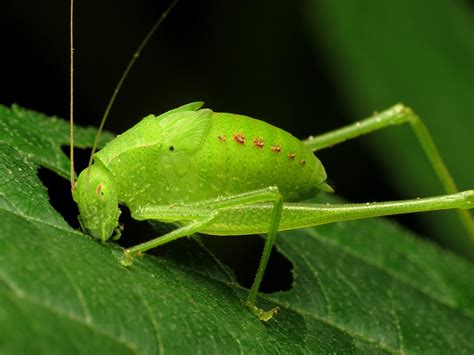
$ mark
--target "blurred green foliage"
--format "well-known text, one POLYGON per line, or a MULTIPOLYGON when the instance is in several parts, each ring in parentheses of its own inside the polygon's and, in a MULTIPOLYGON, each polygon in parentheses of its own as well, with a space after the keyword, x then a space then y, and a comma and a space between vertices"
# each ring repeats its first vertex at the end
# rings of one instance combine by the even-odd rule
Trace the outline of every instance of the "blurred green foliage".
MULTIPOLYGON (((430 2, 428 7, 426 1, 378 1, 365 0, 356 2, 338 1, 308 1, 308 23, 314 27, 315 38, 322 34, 341 95, 345 98, 346 109, 353 113, 353 117, 361 117, 370 109, 379 109, 399 101, 407 103, 423 118, 456 181, 461 189, 473 188, 474 165, 470 163, 470 152, 474 152, 474 8, 466 2, 442 0, 430 2)), ((395 129, 373 136, 370 142, 375 155, 382 165, 387 177, 404 194, 411 196, 421 196, 439 194, 441 190, 416 141, 407 129, 395 129)), ((474 256, 472 244, 468 239, 453 213, 427 215, 431 232, 455 249, 469 255, 474 256)))

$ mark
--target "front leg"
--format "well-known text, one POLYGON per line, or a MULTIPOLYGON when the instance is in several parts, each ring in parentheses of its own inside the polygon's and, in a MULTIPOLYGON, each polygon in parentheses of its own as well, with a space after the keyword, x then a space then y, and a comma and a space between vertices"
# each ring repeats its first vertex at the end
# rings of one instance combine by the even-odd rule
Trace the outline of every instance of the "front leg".
POLYGON ((133 262, 133 257, 139 255, 145 251, 159 246, 183 237, 191 235, 198 232, 204 228, 214 219, 218 212, 214 211, 207 216, 199 220, 190 223, 184 226, 174 230, 162 236, 141 244, 129 248, 125 250, 120 261, 122 265, 126 266, 130 266, 133 262))
POLYGON ((178 222, 185 223, 185 225, 165 235, 125 250, 120 262, 125 266, 131 265, 134 257, 148 250, 175 240, 204 230, 213 223, 220 212, 237 207, 265 202, 272 202, 272 211, 266 241, 258 269, 252 286, 245 304, 247 308, 261 320, 267 321, 278 312, 278 307, 267 311, 260 309, 255 305, 257 295, 279 227, 283 205, 281 196, 277 187, 269 187, 264 189, 246 192, 241 194, 209 200, 171 206, 148 206, 133 212, 132 216, 139 220, 155 219, 166 222, 178 222))

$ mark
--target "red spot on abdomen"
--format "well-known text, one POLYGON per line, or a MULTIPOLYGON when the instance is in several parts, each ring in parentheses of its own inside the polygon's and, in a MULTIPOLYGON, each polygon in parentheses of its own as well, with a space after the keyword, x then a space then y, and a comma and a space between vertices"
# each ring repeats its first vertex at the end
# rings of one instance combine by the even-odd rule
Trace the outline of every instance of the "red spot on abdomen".
POLYGON ((243 134, 239 134, 235 133, 232 135, 234 140, 235 141, 239 144, 245 144, 245 136, 243 134))
POLYGON ((254 146, 258 147, 259 148, 263 148, 264 146, 264 142, 263 138, 255 138, 253 141, 254 146))

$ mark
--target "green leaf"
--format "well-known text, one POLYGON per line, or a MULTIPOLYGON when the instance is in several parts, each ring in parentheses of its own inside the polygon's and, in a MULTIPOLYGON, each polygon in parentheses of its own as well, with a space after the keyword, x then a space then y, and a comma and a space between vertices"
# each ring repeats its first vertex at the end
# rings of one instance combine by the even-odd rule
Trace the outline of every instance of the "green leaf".
MULTIPOLYGON (((410 106, 423 119, 431 133, 456 182, 461 190, 471 189, 474 166, 465 162, 474 148, 473 134, 474 130, 474 108, 472 101, 474 94, 474 13, 467 1, 436 0, 430 2, 428 8, 426 1, 416 0, 392 2, 374 0, 346 1, 342 0, 326 1, 307 0, 307 21, 315 46, 321 46, 321 35, 333 69, 333 79, 343 95, 344 108, 353 119, 365 117, 371 111, 383 109, 397 102, 402 102, 410 106)), ((394 128, 369 136, 373 154, 383 166, 387 176, 399 190, 409 196, 427 196, 440 194, 441 188, 423 154, 418 143, 408 128, 394 128)), ((424 216, 433 235, 458 252, 474 258, 474 248, 454 213, 424 216)))
MULTIPOLYGON (((261 323, 242 306, 247 292, 235 282, 233 275, 209 251, 191 239, 170 245, 176 252, 146 255, 126 269, 117 261, 122 249, 114 243, 102 244, 71 228, 49 204, 46 190, 36 175, 39 164, 67 177, 67 160, 59 147, 67 142, 68 123, 15 107, 11 109, 0 108, 0 326, 0 352, 7 354, 34 353, 197 353, 399 353, 473 353, 474 346, 474 289, 472 285, 473 265, 418 238, 386 220, 370 220, 330 225, 283 233, 278 237, 278 248, 293 264, 294 283, 290 291, 262 295, 258 304, 267 307, 279 306, 282 312, 268 323, 261 323)), ((76 132, 81 145, 92 141, 93 131, 78 128, 76 132)))

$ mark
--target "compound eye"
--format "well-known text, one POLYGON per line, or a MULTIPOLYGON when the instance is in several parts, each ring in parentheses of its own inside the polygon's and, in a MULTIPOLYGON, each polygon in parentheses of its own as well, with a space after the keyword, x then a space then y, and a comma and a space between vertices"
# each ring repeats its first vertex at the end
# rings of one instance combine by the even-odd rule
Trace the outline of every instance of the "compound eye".
POLYGON ((96 188, 96 195, 100 197, 103 197, 105 194, 105 185, 102 183, 100 183, 96 188))

